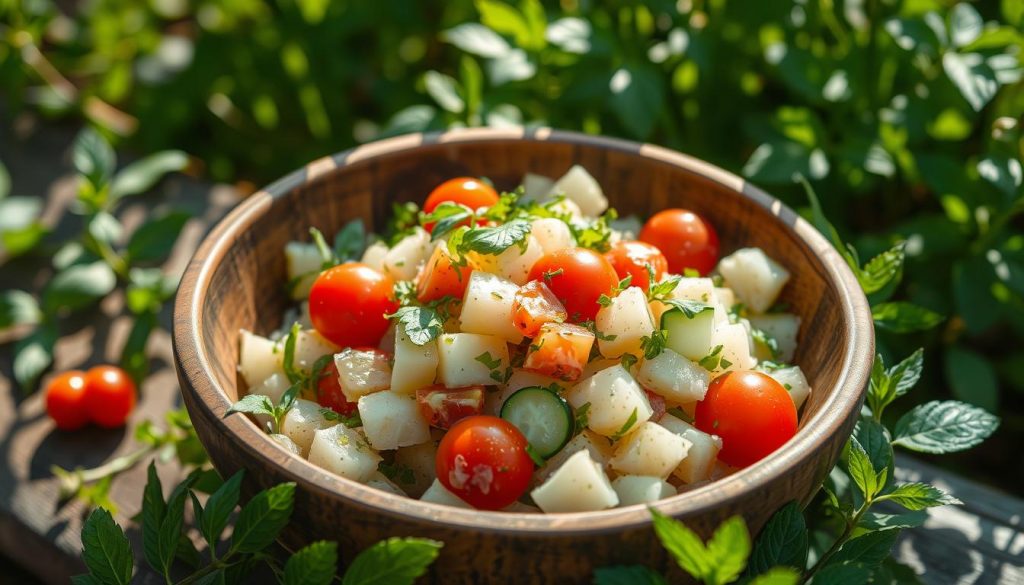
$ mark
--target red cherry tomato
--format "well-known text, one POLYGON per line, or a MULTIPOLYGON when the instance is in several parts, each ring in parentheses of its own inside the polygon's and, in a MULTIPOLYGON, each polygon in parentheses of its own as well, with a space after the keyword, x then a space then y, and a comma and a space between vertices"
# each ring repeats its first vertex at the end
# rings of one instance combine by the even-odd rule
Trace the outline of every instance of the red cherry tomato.
POLYGON ((525 336, 532 337, 536 335, 544 324, 552 322, 562 323, 567 317, 567 312, 555 295, 541 280, 531 280, 516 291, 512 307, 512 317, 514 326, 525 336))
POLYGON ((317 402, 322 406, 330 409, 342 415, 350 415, 357 410, 357 403, 348 401, 342 391, 339 381, 339 373, 336 365, 332 360, 323 371, 320 378, 317 383, 317 402))
POLYGON ((561 302, 568 314, 569 320, 577 323, 594 319, 600 307, 598 300, 602 294, 611 296, 619 281, 615 270, 605 257, 592 250, 583 248, 565 248, 544 255, 533 266, 529 275, 529 280, 538 280, 544 282, 561 302))
POLYGON ((708 274, 718 262, 719 244, 717 233, 712 225, 693 212, 683 209, 666 209, 652 216, 641 229, 639 240, 651 244, 659 249, 667 260, 669 272, 682 274, 686 268, 696 269, 702 276, 708 274))
POLYGON ((57 427, 62 430, 75 430, 83 427, 89 422, 89 416, 84 405, 86 386, 84 372, 75 370, 62 373, 50 381, 45 390, 45 403, 47 412, 54 421, 57 427))
POLYGON ((453 265, 451 257, 444 247, 437 247, 434 251, 417 278, 417 299, 425 304, 449 296, 462 300, 473 268, 468 263, 462 266, 453 265))
POLYGON ((654 282, 659 281, 667 271, 668 265, 666 258, 659 249, 652 245, 641 241, 619 241, 605 255, 615 270, 620 280, 631 276, 631 286, 637 286, 648 292, 650 286, 652 273, 654 282))
POLYGON ((85 375, 85 394, 84 403, 90 419, 99 426, 107 428, 116 428, 124 425, 128 416, 135 406, 137 395, 135 384, 125 371, 117 367, 106 365, 92 367, 85 375))
POLYGON ((388 276, 362 263, 345 263, 322 272, 312 286, 308 302, 311 321, 315 329, 327 339, 342 347, 367 346, 377 346, 389 326, 385 315, 395 312, 398 307, 393 291, 393 280, 388 276))
POLYGON ((497 510, 512 504, 527 490, 534 468, 533 461, 527 453, 527 441, 521 432, 509 422, 494 416, 479 415, 465 418, 454 424, 442 439, 437 450, 435 466, 438 479, 451 492, 478 509, 497 510))
MULTIPOLYGON (((441 203, 448 202, 460 204, 475 210, 485 207, 489 207, 498 202, 499 197, 494 188, 478 179, 469 177, 460 177, 446 181, 434 189, 427 198, 423 207, 424 213, 432 213, 441 203)), ((429 233, 433 228, 433 223, 428 223, 423 226, 429 233)))
POLYGON ((479 385, 461 388, 450 389, 440 385, 433 385, 416 390, 416 396, 421 412, 432 426, 443 429, 447 429, 461 419, 482 413, 484 399, 484 387, 479 385))
POLYGON ((702 431, 722 437, 723 446, 718 456, 721 461, 735 467, 746 467, 760 460, 780 447, 796 434, 797 426, 797 412, 791 397, 781 385, 766 374, 752 371, 738 371, 724 374, 712 381, 704 400, 697 403, 695 415, 695 426, 702 431))

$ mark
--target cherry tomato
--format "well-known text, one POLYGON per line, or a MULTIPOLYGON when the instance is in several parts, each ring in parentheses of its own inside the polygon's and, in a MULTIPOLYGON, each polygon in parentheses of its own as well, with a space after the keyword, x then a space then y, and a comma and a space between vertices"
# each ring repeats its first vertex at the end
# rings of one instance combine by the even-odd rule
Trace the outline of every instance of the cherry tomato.
MULTIPOLYGON (((469 177, 459 177, 447 181, 438 186, 430 193, 425 202, 423 208, 423 213, 432 213, 441 203, 448 202, 460 204, 475 210, 485 207, 489 207, 498 202, 499 197, 494 188, 478 179, 469 177)), ((429 232, 433 230, 433 223, 427 223, 422 227, 429 232)))
POLYGON ((697 403, 695 415, 695 427, 707 433, 717 435, 722 438, 723 446, 718 456, 721 461, 735 467, 745 467, 754 463, 776 450, 796 434, 797 426, 797 411, 791 398, 781 384, 762 372, 738 371, 724 374, 712 381, 704 400, 697 403))
POLYGON ((527 453, 527 441, 521 432, 509 422, 494 416, 480 415, 465 418, 454 424, 441 440, 437 451, 435 463, 437 478, 450 491, 477 509, 497 510, 512 504, 527 490, 534 468, 533 461, 527 453))
POLYGON ((583 248, 565 248, 544 255, 533 266, 529 275, 529 280, 538 280, 544 282, 561 302, 568 313, 569 320, 577 323, 594 319, 600 307, 598 300, 602 294, 611 296, 619 281, 615 270, 605 257, 592 250, 583 248))
POLYGON ((448 429, 456 422, 469 416, 478 415, 482 412, 484 400, 484 387, 479 385, 461 388, 450 389, 440 385, 433 385, 416 390, 416 396, 421 412, 432 426, 443 429, 448 429))
POLYGON ((57 427, 62 430, 75 430, 83 427, 89 422, 89 416, 84 405, 86 386, 84 372, 75 370, 63 373, 51 380, 45 390, 45 403, 47 412, 54 421, 57 427))
POLYGON ((136 385, 125 371, 115 366, 102 365, 91 368, 85 375, 85 394, 84 403, 90 419, 101 427, 110 428, 116 428, 124 425, 128 416, 134 408, 137 396, 136 385))
POLYGON ((695 269, 702 275, 708 274, 718 262, 719 244, 717 233, 712 225, 693 212, 683 209, 666 209, 652 216, 641 229, 639 240, 651 244, 659 249, 667 260, 669 272, 682 274, 686 268, 695 269))
POLYGON ((567 317, 567 313, 564 307, 547 285, 538 280, 532 280, 519 288, 515 294, 512 307, 512 317, 514 326, 525 336, 532 337, 537 334, 540 329, 544 324, 552 322, 563 322, 567 317))
POLYGON ((666 400, 660 395, 650 391, 645 388, 644 392, 653 411, 653 415, 649 419, 654 422, 660 421, 666 413, 666 400))
POLYGON ((417 297, 421 302, 426 303, 450 296, 462 300, 468 281, 473 269, 468 263, 462 266, 453 265, 451 257, 444 247, 437 247, 434 251, 417 278, 417 297))
POLYGON ((668 266, 667 260, 658 248, 645 242, 637 241, 619 241, 605 255, 615 270, 620 280, 631 276, 631 285, 641 287, 645 292, 649 291, 652 273, 654 282, 658 282, 666 273, 668 266))
POLYGON ((322 406, 330 409, 342 415, 350 415, 357 410, 357 403, 348 401, 342 391, 339 380, 339 373, 335 363, 332 360, 323 371, 320 378, 317 383, 317 402, 322 406))
POLYGON ((362 263, 346 263, 331 268, 320 274, 312 286, 308 302, 311 321, 315 329, 326 338, 341 347, 377 346, 389 326, 385 315, 395 312, 398 307, 393 291, 393 280, 388 276, 362 263))

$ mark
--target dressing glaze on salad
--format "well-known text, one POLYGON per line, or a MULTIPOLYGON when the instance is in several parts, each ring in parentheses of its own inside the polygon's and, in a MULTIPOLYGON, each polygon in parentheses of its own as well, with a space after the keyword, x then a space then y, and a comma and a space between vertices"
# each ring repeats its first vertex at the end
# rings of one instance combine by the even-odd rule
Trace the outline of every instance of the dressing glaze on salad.
POLYGON ((793 360, 800 320, 776 303, 791 274, 758 248, 741 248, 722 258, 715 227, 684 208, 662 210, 645 221, 618 218, 593 177, 576 165, 557 181, 531 174, 515 192, 498 194, 484 179, 456 178, 439 185, 421 205, 398 204, 383 236, 367 235, 360 221, 349 223, 330 243, 314 228, 309 242, 290 242, 286 247, 289 295, 300 304, 285 315, 286 326, 268 338, 241 330, 239 371, 249 391, 230 411, 247 413, 283 447, 327 471, 396 494, 463 508, 544 513, 590 511, 651 502, 700 486, 760 460, 796 434, 798 410, 811 392, 807 380, 793 360))

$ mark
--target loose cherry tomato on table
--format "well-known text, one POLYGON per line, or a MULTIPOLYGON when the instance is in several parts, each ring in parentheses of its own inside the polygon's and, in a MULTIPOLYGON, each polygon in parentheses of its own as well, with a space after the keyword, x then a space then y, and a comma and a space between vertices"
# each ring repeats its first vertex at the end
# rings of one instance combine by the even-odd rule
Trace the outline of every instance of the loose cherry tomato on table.
MULTIPOLYGON (((481 208, 492 206, 498 202, 499 198, 498 194, 493 187, 478 179, 469 177, 459 177, 447 181, 438 186, 430 193, 425 202, 423 208, 423 213, 432 213, 441 203, 449 202, 463 205, 475 211, 481 208)), ((429 233, 433 228, 433 223, 428 223, 423 226, 429 233)))
POLYGON ((377 346, 388 327, 388 320, 385 315, 395 312, 398 307, 393 290, 392 278, 364 264, 352 262, 333 267, 321 273, 312 286, 308 302, 311 321, 315 329, 327 339, 342 347, 377 346))
POLYGON ((712 381, 704 399, 696 404, 695 425, 699 430, 721 437, 723 444, 718 456, 721 461, 735 467, 746 467, 765 457, 780 447, 796 434, 797 426, 797 413, 794 403, 784 387, 768 375, 753 371, 737 371, 724 374, 712 381))
POLYGON ((526 450, 527 442, 522 433, 509 422, 494 416, 480 415, 465 418, 454 424, 440 441, 435 462, 437 478, 449 491, 476 508, 488 510, 497 510, 512 504, 527 490, 534 468, 533 462, 526 450))
POLYGON ((76 430, 85 426, 89 420, 89 415, 85 408, 84 401, 86 391, 85 372, 75 370, 63 373, 51 380, 45 390, 45 403, 47 412, 54 421, 57 427, 62 430, 76 430))
POLYGON ((84 405, 91 421, 102 427, 109 428, 116 428, 124 425, 128 416, 135 406, 137 395, 135 383, 125 371, 115 366, 102 365, 91 368, 85 375, 85 390, 84 405))
POLYGON ((649 291, 652 275, 655 283, 664 276, 668 268, 668 263, 666 258, 658 248, 645 242, 637 241, 619 241, 605 255, 621 280, 631 275, 631 285, 641 287, 645 292, 649 291))
POLYGON ((615 270, 605 257, 598 253, 586 248, 565 248, 543 255, 533 266, 529 274, 529 280, 543 281, 567 310, 569 320, 577 323, 594 319, 600 307, 598 300, 602 294, 611 296, 619 281, 615 270))
POLYGON ((686 209, 666 209, 650 217, 641 230, 638 239, 654 246, 662 252, 667 260, 668 270, 673 273, 682 274, 686 268, 695 269, 702 275, 708 274, 718 262, 719 242, 717 234, 713 226, 698 215, 686 209))
POLYGON ((514 297, 512 308, 512 319, 515 326, 522 334, 528 337, 532 337, 536 335, 544 324, 552 322, 564 322, 568 315, 562 304, 546 284, 539 280, 531 280, 517 290, 514 297))
POLYGON ((447 388, 442 385, 433 385, 416 390, 416 397, 421 412, 428 421, 430 425, 442 429, 447 429, 460 420, 467 417, 481 414, 483 407, 485 391, 483 386, 478 385, 460 388, 447 388))
POLYGON ((323 370, 320 378, 317 382, 317 402, 322 406, 330 409, 342 415, 350 415, 357 410, 357 403, 348 401, 341 389, 339 381, 339 373, 336 365, 333 360, 323 370))

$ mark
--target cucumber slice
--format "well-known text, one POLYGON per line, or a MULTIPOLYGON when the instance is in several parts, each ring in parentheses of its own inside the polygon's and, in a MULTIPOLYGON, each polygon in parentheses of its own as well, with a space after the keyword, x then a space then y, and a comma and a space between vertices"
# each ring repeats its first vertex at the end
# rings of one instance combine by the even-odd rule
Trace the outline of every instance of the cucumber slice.
POLYGON ((711 348, 712 335, 714 330, 714 306, 688 301, 684 307, 677 305, 664 312, 661 318, 661 329, 668 331, 666 346, 682 356, 695 361, 700 360, 708 354, 711 348))
POLYGON ((574 426, 572 412, 566 401, 556 394, 542 387, 533 386, 520 389, 511 395, 504 403, 500 412, 500 417, 516 426, 524 435, 531 446, 541 457, 548 458, 559 452, 572 437, 574 426))

